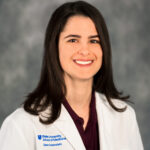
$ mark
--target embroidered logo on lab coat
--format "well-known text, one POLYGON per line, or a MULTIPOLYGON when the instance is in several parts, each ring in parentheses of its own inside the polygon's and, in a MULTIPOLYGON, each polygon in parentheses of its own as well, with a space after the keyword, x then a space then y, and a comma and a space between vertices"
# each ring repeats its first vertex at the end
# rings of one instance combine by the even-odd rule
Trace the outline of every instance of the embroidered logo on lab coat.
POLYGON ((64 137, 61 135, 37 135, 37 139, 40 141, 42 141, 43 146, 61 146, 62 145, 64 140, 66 140, 66 137, 64 137))
POLYGON ((38 139, 41 140, 42 138, 42 136, 40 135, 38 135, 38 139))

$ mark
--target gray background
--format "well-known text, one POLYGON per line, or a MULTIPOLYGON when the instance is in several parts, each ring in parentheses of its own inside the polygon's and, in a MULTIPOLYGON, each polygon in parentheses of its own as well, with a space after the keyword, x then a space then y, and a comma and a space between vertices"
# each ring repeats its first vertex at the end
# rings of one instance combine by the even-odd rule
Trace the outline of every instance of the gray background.
MULTIPOLYGON (((39 79, 42 59, 44 34, 49 19, 51 14, 55 8, 64 2, 67 2, 64 0, 0 0, 0 126, 6 116, 16 109, 24 100, 26 95, 34 89, 39 79)), ((112 47, 114 76, 115 82, 118 88, 131 96, 131 100, 135 102, 133 106, 136 112, 140 130, 144 145, 146 150, 150 150, 150 134, 149 130, 150 124, 150 105, 149 101, 150 93, 150 71, 149 67, 150 63, 150 52, 149 48, 150 36, 150 21, 149 17, 150 11, 150 0, 92 0, 90 2, 100 10, 104 16, 109 30, 112 47)))

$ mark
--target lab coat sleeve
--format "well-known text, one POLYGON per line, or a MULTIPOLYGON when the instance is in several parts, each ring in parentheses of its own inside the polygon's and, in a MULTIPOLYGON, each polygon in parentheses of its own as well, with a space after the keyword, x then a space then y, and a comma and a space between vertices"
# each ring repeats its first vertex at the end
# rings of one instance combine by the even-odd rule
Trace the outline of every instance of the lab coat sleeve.
POLYGON ((137 121, 135 112, 133 109, 133 119, 132 134, 131 138, 133 138, 130 140, 130 144, 133 150, 144 150, 144 145, 143 147, 142 139, 140 133, 140 132, 137 121))
POLYGON ((0 149, 3 150, 31 150, 31 148, 29 148, 29 146, 24 136, 23 132, 13 119, 7 118, 2 125, 0 132, 0 149))

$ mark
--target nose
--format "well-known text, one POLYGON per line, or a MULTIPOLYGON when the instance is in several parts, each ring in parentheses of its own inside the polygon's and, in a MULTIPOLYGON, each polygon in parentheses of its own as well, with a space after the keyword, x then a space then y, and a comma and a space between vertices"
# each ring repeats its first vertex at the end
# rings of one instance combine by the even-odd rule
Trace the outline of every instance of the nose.
POLYGON ((79 54, 84 56, 89 55, 90 51, 89 53, 89 49, 87 45, 88 44, 84 44, 83 46, 82 44, 78 52, 78 54, 79 54))

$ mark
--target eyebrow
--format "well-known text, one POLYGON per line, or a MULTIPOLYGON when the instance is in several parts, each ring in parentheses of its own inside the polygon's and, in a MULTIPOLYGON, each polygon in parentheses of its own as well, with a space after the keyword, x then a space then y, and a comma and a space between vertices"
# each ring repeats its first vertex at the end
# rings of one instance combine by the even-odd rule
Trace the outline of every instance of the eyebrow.
MULTIPOLYGON (((65 36, 64 39, 67 38, 72 37, 81 38, 81 36, 79 35, 70 34, 70 35, 65 36)), ((99 35, 92 35, 88 37, 89 39, 94 38, 99 38, 99 35)))

